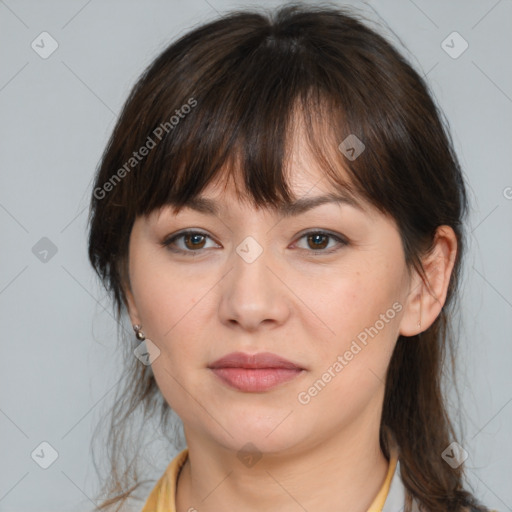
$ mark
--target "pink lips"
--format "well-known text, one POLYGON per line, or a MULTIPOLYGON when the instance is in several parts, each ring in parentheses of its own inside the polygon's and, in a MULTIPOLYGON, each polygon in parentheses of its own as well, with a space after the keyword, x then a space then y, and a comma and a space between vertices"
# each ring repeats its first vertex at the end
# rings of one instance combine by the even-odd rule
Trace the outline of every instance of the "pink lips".
POLYGON ((305 370, 290 361, 271 353, 261 353, 252 355, 238 352, 227 355, 211 364, 209 367, 221 380, 230 386, 240 391, 249 392, 259 392, 266 391, 278 385, 291 380, 301 374, 305 370))

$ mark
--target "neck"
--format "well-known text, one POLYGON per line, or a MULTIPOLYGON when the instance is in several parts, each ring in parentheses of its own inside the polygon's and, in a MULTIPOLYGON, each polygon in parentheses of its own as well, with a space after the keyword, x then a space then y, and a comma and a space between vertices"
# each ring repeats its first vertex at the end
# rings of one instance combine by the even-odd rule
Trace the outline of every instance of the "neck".
POLYGON ((295 512, 301 509, 309 511, 366 512, 385 481, 389 464, 380 449, 378 432, 373 429, 362 430, 358 424, 358 429, 349 427, 339 434, 324 441, 293 452, 266 453, 253 465, 246 467, 239 460, 236 453, 198 436, 192 436, 194 442, 189 442, 189 456, 180 474, 176 498, 177 512, 196 510, 202 512, 211 512, 225 509, 228 502, 231 509, 250 512, 263 510, 285 512, 295 512))

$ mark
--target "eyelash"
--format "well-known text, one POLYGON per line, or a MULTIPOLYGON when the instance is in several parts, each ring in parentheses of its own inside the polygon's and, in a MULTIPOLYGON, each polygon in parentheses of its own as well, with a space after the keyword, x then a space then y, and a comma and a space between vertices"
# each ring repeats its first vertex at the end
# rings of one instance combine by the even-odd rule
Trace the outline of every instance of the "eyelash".
MULTIPOLYGON (((328 237, 336 241, 341 247, 337 247, 326 250, 320 249, 316 250, 312 249, 305 249, 299 248, 299 250, 307 252, 315 256, 319 256, 333 253, 340 249, 340 248, 348 244, 347 240, 340 236, 332 233, 320 230, 311 230, 301 235, 298 240, 300 240, 311 235, 318 235, 328 237)), ((186 236, 190 236, 197 235, 209 238, 211 238, 208 234, 200 231, 188 230, 176 234, 164 240, 161 244, 161 246, 165 247, 173 252, 190 256, 200 253, 207 249, 189 250, 185 250, 174 247, 171 247, 175 241, 186 236)))

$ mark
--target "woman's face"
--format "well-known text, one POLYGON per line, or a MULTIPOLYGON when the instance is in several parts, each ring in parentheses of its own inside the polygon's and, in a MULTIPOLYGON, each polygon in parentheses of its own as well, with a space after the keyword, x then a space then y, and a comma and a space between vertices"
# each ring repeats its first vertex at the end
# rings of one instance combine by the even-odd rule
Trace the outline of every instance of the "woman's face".
MULTIPOLYGON (((350 434, 351 443, 371 430, 373 435, 379 427, 386 369, 406 315, 407 298, 412 288, 395 222, 362 202, 362 209, 347 203, 329 202, 286 215, 270 210, 257 210, 237 201, 232 183, 225 189, 217 183, 206 188, 201 196, 215 203, 216 214, 185 207, 177 216, 167 207, 134 223, 129 246, 130 310, 131 321, 142 324, 145 335, 160 351, 152 366, 156 381, 167 402, 183 420, 188 442, 194 436, 236 451, 251 442, 262 452, 307 450, 329 437, 350 434), (213 363, 233 352, 249 354, 270 353, 294 363, 297 369, 250 369, 246 368, 212 369, 213 363), (187 229, 200 234, 177 237, 167 247, 161 244, 187 229)), ((295 152, 290 183, 296 199, 313 199, 335 191, 305 152, 295 152)))

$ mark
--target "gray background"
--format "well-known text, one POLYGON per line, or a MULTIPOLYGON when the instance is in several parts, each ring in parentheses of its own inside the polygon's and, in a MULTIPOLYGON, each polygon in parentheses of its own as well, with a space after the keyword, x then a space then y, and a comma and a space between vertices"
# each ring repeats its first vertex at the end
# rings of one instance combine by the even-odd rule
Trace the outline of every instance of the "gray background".
MULTIPOLYGON (((1 159, 0 206, 1 246, 0 285, 0 329, 2 340, 0 403, 0 511, 77 511, 94 509, 92 499, 97 483, 90 452, 91 435, 101 409, 108 405, 121 370, 115 351, 116 331, 106 295, 96 281, 86 257, 86 231, 87 209, 94 170, 125 98, 138 75, 158 52, 178 35, 228 9, 252 4, 225 0, 151 1, 0 1, 0 123, 1 159), (30 455, 45 440, 58 452, 58 457, 48 469, 42 469, 30 455), (45 30, 59 43, 56 51, 44 60, 30 45, 45 30)), ((465 434, 462 444, 469 454, 467 464, 470 483, 479 499, 501 511, 512 510, 512 389, 511 384, 512 276, 512 176, 511 170, 512 114, 512 4, 509 0, 469 1, 386 0, 372 3, 351 2, 370 17, 389 26, 388 35, 405 52, 395 38, 400 38, 418 70, 425 74, 437 100, 449 120, 456 148, 469 184, 472 204, 468 255, 463 288, 460 362, 465 434), (456 30, 470 46, 456 59, 444 50, 441 43, 456 30)), ((273 6, 282 3, 266 1, 258 5, 273 6)), ((462 48, 456 39, 452 52, 462 48)), ((161 462, 154 476, 164 470, 161 462)))

